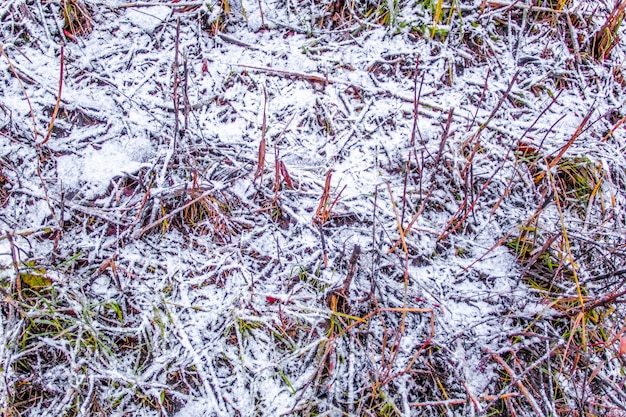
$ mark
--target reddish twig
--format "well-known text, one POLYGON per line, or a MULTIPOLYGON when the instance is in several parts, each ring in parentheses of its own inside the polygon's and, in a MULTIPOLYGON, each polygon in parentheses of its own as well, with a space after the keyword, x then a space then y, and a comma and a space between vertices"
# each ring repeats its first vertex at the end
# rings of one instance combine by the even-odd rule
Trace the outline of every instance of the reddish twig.
POLYGON ((476 110, 470 123, 468 130, 474 125, 480 107, 484 99, 485 93, 487 89, 488 84, 488 80, 490 75, 491 68, 488 68, 483 87, 479 101, 476 107, 476 110))
POLYGON ((59 111, 61 98, 63 81, 64 63, 64 47, 61 47, 60 69, 59 84, 58 93, 55 106, 52 114, 46 137, 40 145, 47 143, 51 136, 54 125, 55 120, 59 111))
POLYGON ((413 123, 410 144, 413 148, 415 141, 416 131, 420 137, 420 141, 423 142, 422 136, 417 125, 419 109, 419 101, 421 97, 422 86, 423 86, 425 74, 423 74, 420 82, 419 91, 417 88, 417 83, 419 64, 419 56, 416 60, 415 66, 414 89, 414 96, 413 123))
POLYGON ((583 131, 585 126, 591 117, 591 116, 595 110, 595 106, 591 106, 590 110, 583 119, 579 125, 577 129, 567 143, 562 147, 558 153, 549 163, 545 171, 538 174, 535 179, 536 184, 540 182, 545 176, 547 171, 548 172, 551 170, 558 164, 565 153, 571 146, 574 142, 581 134, 583 131))
POLYGON ((180 83, 179 70, 179 54, 180 32, 180 19, 177 19, 176 33, 175 42, 175 54, 173 68, 174 77, 173 84, 173 102, 175 118, 175 123, 174 132, 173 143, 172 147, 174 152, 176 148, 179 128, 179 103, 178 88, 180 83))
POLYGON ((262 125, 261 138, 260 144, 259 144, 257 169, 255 175, 255 179, 260 176, 260 184, 262 184, 263 169, 265 164, 266 142, 266 135, 267 113, 267 92, 264 88, 264 104, 262 125))
POLYGON ((33 126, 33 139, 35 142, 39 133, 36 126, 36 122, 34 112, 30 100, 22 82, 22 79, 15 68, 12 63, 1 44, 0 45, 0 50, 6 59, 9 65, 11 71, 18 81, 23 92, 29 107, 30 115, 32 120, 33 126))

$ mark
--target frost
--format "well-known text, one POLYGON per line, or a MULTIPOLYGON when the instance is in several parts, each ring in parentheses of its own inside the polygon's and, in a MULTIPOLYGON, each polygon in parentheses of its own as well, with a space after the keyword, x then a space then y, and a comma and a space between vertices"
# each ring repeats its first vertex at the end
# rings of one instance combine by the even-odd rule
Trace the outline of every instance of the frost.
POLYGON ((136 9, 130 8, 127 10, 125 15, 131 25, 144 31, 151 36, 159 26, 165 23, 167 18, 171 15, 171 8, 164 6, 156 6, 152 7, 140 8, 136 9))
POLYGON ((84 190, 86 199, 90 200, 103 195, 114 178, 136 173, 140 169, 147 166, 144 162, 151 155, 149 142, 143 138, 134 138, 128 140, 125 144, 108 142, 101 146, 89 148, 82 159, 74 155, 62 156, 58 158, 58 179, 68 188, 75 192, 80 189, 84 190))
POLYGON ((187 2, 136 2, 92 0, 53 2, 8 1, 0 7, 3 52, 0 67, 0 272, 2 338, 1 409, 12 415, 262 416, 355 415, 592 415, 618 413, 626 398, 620 386, 623 367, 618 353, 623 311, 625 173, 623 41, 616 42, 606 59, 596 59, 590 41, 611 11, 592 1, 547 2, 444 2, 438 19, 434 2, 187 2), (62 93, 56 109, 63 47, 62 93))

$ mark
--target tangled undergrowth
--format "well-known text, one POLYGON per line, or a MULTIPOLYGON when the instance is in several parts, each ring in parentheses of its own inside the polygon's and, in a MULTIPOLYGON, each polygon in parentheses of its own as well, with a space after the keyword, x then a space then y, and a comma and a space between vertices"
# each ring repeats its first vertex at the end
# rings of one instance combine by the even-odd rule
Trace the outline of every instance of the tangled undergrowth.
POLYGON ((558 0, 492 1, 487 0, 347 1, 342 0, 126 2, 115 0, 5 1, 0 5, 0 275, 2 323, 0 405, 3 416, 412 416, 626 416, 626 280, 626 187, 623 17, 626 1, 558 0))

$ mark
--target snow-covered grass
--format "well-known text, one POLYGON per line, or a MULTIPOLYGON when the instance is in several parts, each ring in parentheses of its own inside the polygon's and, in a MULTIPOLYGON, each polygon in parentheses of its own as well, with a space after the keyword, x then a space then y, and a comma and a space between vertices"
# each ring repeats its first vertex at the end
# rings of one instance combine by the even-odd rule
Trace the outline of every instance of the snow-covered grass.
POLYGON ((626 2, 579 0, 488 1, 484 0, 354 1, 154 1, 125 3, 119 0, 6 0, 0 4, 0 158, 1 410, 5 416, 171 415, 196 416, 626 415, 625 218, 626 165, 623 30, 620 26, 626 2))

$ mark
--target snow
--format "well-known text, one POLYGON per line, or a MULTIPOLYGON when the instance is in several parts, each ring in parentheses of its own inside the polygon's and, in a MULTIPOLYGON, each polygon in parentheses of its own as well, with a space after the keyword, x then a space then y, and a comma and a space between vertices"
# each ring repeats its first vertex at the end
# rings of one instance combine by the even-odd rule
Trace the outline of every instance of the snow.
POLYGON ((57 163, 58 180, 72 193, 82 190, 87 200, 92 200, 104 195, 114 178, 136 173, 143 167, 150 166, 140 161, 149 159, 150 153, 150 142, 144 138, 130 138, 124 143, 117 143, 109 142, 97 147, 89 147, 82 158, 75 155, 65 155, 58 158, 57 163))
MULTIPOLYGON (((400 1, 397 27, 385 27, 366 3, 356 2, 336 16, 335 2, 231 2, 231 14, 220 13, 221 3, 86 1, 94 31, 63 40, 58 3, 11 0, 0 11, 4 52, 0 71, 0 198, 10 195, 0 212, 0 282, 3 293, 2 408, 11 406, 7 393, 16 391, 23 415, 48 415, 43 407, 26 401, 30 365, 52 413, 79 404, 84 416, 98 409, 107 414, 202 416, 359 415, 394 406, 404 415, 479 415, 495 394, 516 391, 516 385, 504 383, 496 354, 516 368, 520 359, 532 362, 567 340, 550 330, 565 306, 552 300, 576 296, 576 286, 569 278, 564 223, 590 297, 621 288, 616 281, 595 284, 592 277, 624 268, 624 127, 603 140, 626 109, 622 87, 614 74, 624 61, 624 44, 620 41, 607 61, 577 63, 566 36, 517 7, 480 9, 481 1, 462 1, 463 19, 436 26, 446 37, 419 34, 432 22, 432 10, 400 1), (591 108, 593 116, 563 158, 586 157, 602 179, 592 199, 582 203, 583 220, 577 215, 575 192, 565 193, 558 208, 551 197, 561 182, 535 182, 537 170, 555 179, 562 168, 549 164, 575 133, 591 108), (562 236, 547 247, 555 265, 554 287, 539 290, 510 246, 520 235, 532 243, 531 256, 553 235, 562 236), (15 270, 53 276, 54 290, 33 297, 15 270), (327 209, 341 192, 328 223, 318 226, 316 216, 327 173, 332 170, 327 209), (64 44, 63 92, 51 139, 43 144, 57 98, 61 40, 64 44), (355 245, 361 247, 342 311, 330 302, 346 282, 355 245), (535 147, 540 158, 530 163, 517 151, 519 141, 535 147), (266 140, 263 175, 256 177, 261 138, 266 140), (280 161, 295 184, 292 190, 279 169, 279 187, 274 182, 280 161), (415 404, 467 398, 447 407, 415 404), (518 79, 503 100, 515 73, 518 79)), ((589 378, 559 375, 570 405, 578 383, 589 378)), ((593 1, 571 1, 572 17, 589 15, 593 1)), ((613 360, 602 377, 615 379, 621 365, 613 360)), ((619 323, 625 311, 618 304, 610 320, 619 323)), ((592 29, 577 27, 582 37, 592 29)))
POLYGON ((131 26, 142 30, 149 35, 153 35, 155 30, 161 25, 165 23, 167 18, 171 15, 171 8, 166 6, 156 6, 139 9, 130 8, 126 11, 125 16, 131 26))

